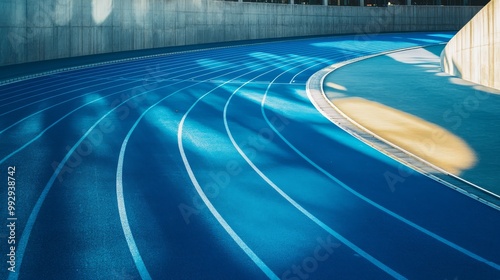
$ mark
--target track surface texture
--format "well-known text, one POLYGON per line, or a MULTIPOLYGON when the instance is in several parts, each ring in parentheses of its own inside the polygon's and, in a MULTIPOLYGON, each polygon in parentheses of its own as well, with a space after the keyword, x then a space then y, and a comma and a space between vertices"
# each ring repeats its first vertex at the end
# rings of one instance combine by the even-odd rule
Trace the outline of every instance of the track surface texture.
MULTIPOLYGON (((425 48, 419 48, 390 53, 363 60, 337 69, 324 78, 324 93, 334 103, 340 100, 339 107, 344 108, 346 103, 351 102, 357 105, 364 105, 364 112, 350 112, 347 106, 346 115, 364 122, 363 116, 372 117, 365 110, 372 108, 375 114, 392 114, 393 118, 388 119, 383 116, 372 118, 374 122, 367 125, 376 133, 380 133, 382 137, 403 146, 411 152, 482 188, 495 194, 500 194, 500 175, 498 171, 500 167, 500 138, 498 132, 500 128, 500 90, 484 87, 443 73, 440 68, 440 55, 445 45, 438 45, 425 48), (404 113, 417 117, 417 121, 404 123, 404 113), (372 73, 375 67, 383 67, 383 73, 378 74, 372 73), (430 129, 431 125, 443 128, 442 132, 430 129), (364 101, 374 102, 371 107, 365 105, 364 101), (379 108, 381 104, 385 105, 385 111, 379 108), (459 139, 465 144, 457 145, 459 139), (329 83, 333 83, 334 88, 328 87, 329 83)), ((496 204, 500 204, 500 200, 478 189, 473 193, 486 198, 495 199, 496 204)), ((472 187, 466 189, 472 191, 472 187)))
POLYGON ((7 225, 15 223, 15 231, 4 225, 1 230, 2 279, 377 279, 500 279, 500 212, 412 170, 361 142, 339 128, 318 112, 307 97, 304 84, 314 72, 340 61, 396 49, 447 42, 452 33, 410 33, 315 38, 191 51, 67 71, 7 84, 0 86, 0 164, 2 187, 1 217, 7 225), (15 272, 9 272, 10 239, 14 232, 15 272), (8 195, 15 196, 15 209, 7 210, 8 195), (9 194, 7 182, 15 179, 15 188, 9 194))

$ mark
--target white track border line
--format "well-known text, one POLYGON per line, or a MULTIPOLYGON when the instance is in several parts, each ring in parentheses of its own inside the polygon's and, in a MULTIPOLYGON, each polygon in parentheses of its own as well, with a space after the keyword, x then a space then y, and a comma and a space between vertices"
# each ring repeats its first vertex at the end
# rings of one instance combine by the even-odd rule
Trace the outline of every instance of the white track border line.
MULTIPOLYGON (((209 47, 182 51, 168 52, 156 54, 130 57, 126 58, 106 61, 88 64, 84 64, 76 66, 66 67, 61 68, 28 75, 22 75, 15 78, 0 80, 0 86, 31 79, 54 74, 99 66, 146 59, 180 54, 222 49, 243 47, 250 46, 279 43, 294 41, 298 41, 313 40, 321 38, 329 38, 333 37, 338 38, 352 36, 352 34, 339 34, 341 35, 332 34, 330 35, 323 35, 313 36, 309 38, 295 38, 291 37, 281 38, 273 38, 278 40, 264 42, 246 43, 247 44, 230 45, 214 47, 209 47)), ((188 47, 194 45, 186 45, 184 46, 165 46, 160 48, 188 47)), ((84 56, 77 56, 73 57, 61 58, 64 59, 72 59, 81 58, 84 56)), ((89 56, 113 54, 112 53, 98 53, 89 56)), ((143 49, 141 50, 131 50, 139 52, 152 49, 143 49)), ((37 61, 38 62, 49 62, 49 60, 37 61)), ((397 33, 389 33, 392 34, 402 34, 402 32, 397 33)), ((220 43, 231 43, 229 42, 217 42, 220 43)), ((11 65, 6 65, 5 67, 13 66, 11 65)), ((22 65, 20 64, 12 64, 15 65, 22 65)), ((272 37, 267 39, 273 39, 272 37)))
POLYGON ((140 275, 143 280, 150 280, 152 279, 145 265, 138 248, 131 230, 127 215, 124 196, 123 189, 123 170, 124 156, 127 145, 131 135, 138 123, 137 121, 129 131, 125 139, 122 143, 121 150, 120 148, 119 158, 117 166, 116 179, 116 188, 117 202, 118 210, 123 232, 125 236, 130 252, 132 256, 137 269, 140 275))
MULTIPOLYGON (((146 67, 153 64, 156 65, 160 64, 162 70, 167 68, 171 73, 174 68, 178 72, 186 72, 190 73, 191 65, 186 65, 186 62, 178 56, 174 56, 172 61, 163 61, 163 57, 153 58, 146 60, 138 61, 132 64, 124 64, 115 66, 116 69, 104 68, 100 68, 92 69, 92 67, 85 68, 88 70, 93 70, 77 76, 69 76, 59 77, 56 84, 49 80, 26 88, 17 89, 9 94, 15 93, 11 96, 6 98, 0 99, 2 106, 10 104, 3 104, 3 101, 25 95, 30 95, 26 98, 31 98, 35 96, 44 95, 51 92, 76 86, 94 81, 101 81, 106 80, 108 81, 112 78, 119 78, 122 74, 131 75, 140 75, 149 71, 148 70, 140 67, 146 67), (55 89, 33 95, 34 92, 43 91, 43 86, 50 87, 58 87, 55 89), (105 79, 101 78, 90 81, 88 79, 94 76, 101 76, 103 75, 107 75, 105 79), (37 88, 21 94, 14 95, 16 92, 23 91, 32 88, 37 88), (69 86, 60 87, 69 83, 71 83, 69 86), (70 80, 70 77, 74 77, 75 78, 70 80)), ((201 52, 195 56, 190 58, 194 60, 197 59, 206 58, 201 52)), ((135 79, 128 78, 124 79, 119 79, 129 82, 145 80, 139 78, 135 79)), ((171 77, 164 80, 164 81, 168 81, 175 77, 171 77)), ((105 81, 96 85, 108 84, 105 81)), ((232 57, 229 55, 225 55, 221 57, 232 57)), ((49 78, 53 79, 58 78, 55 76, 49 78)), ((15 102, 25 99, 25 98, 22 99, 17 99, 15 102)), ((160 75, 159 78, 166 75, 160 75)), ((70 90, 69 92, 76 91, 74 90, 70 90)), ((79 86, 78 89, 83 89, 79 86)), ((96 84, 90 85, 95 86, 96 84)))
MULTIPOLYGON (((302 153, 294 146, 278 131, 274 127, 269 121, 264 110, 265 101, 267 97, 267 90, 261 104, 261 111, 265 119, 273 131, 291 148, 304 159, 321 172, 345 189, 364 201, 378 209, 406 224, 431 237, 468 256, 476 260, 484 263, 500 271, 500 265, 486 259, 454 243, 422 227, 378 204, 357 192, 335 177, 319 166, 302 153)), ((357 135, 350 133, 352 132, 346 131, 355 137, 358 138, 357 135)), ((408 49, 422 48, 420 47, 413 47, 408 49)), ((389 51, 393 53, 398 51, 389 51)), ((370 55, 374 57, 378 55, 370 55)), ((358 58, 354 60, 360 60, 358 58)), ((317 107, 319 111, 321 109, 317 107)))
MULTIPOLYGON (((92 126, 88 130, 73 147, 59 164, 40 195, 34 207, 31 212, 25 227, 21 235, 18 249, 19 255, 18 265, 18 270, 16 273, 9 275, 9 280, 16 280, 18 276, 24 256, 24 252, 28 244, 31 232, 39 212, 46 197, 50 191, 55 180, 58 175, 71 155, 85 138, 86 138, 94 127, 104 118, 117 108, 134 98, 148 93, 150 91, 147 91, 133 96, 127 99, 109 111, 92 126)), ((0 161, 0 164, 21 150, 34 141, 41 137, 43 133, 52 127, 62 119, 60 119, 45 129, 36 137, 22 147, 10 154, 0 161)), ((81 106, 64 116, 66 116, 83 107, 88 104, 118 93, 115 93, 99 98, 81 106)), ((187 88, 205 82, 210 82, 210 79, 208 79, 186 87, 187 88)), ((182 81, 176 83, 167 85, 155 89, 155 90, 181 83, 182 81)), ((143 271, 143 274, 146 278, 148 274, 147 269, 143 271)), ((135 242, 129 243, 127 244, 133 246, 128 248, 132 250, 135 242)), ((238 72, 240 70, 235 70, 229 73, 238 72)), ((138 261, 140 266, 139 258, 133 260, 138 261)), ((129 222, 125 220, 121 219, 122 222, 129 222)), ((136 256, 140 256, 138 251, 136 256)), ((226 75, 228 73, 224 73, 222 76, 226 75)), ((198 76, 204 76, 206 73, 198 76)), ((142 268, 138 268, 140 272, 142 268)), ((165 97, 161 100, 167 99, 165 97)), ((236 66, 231 68, 237 68, 236 66)), ((269 67, 266 66, 262 68, 269 67)), ((249 74, 246 73, 242 75, 249 74)), ((175 92, 181 91, 179 90, 175 92)), ((134 253, 132 253, 133 257, 134 253)))
MULTIPOLYGON (((183 140, 183 130, 185 121, 188 115, 201 100, 209 94, 225 85, 227 83, 224 83, 211 90, 204 94, 194 102, 188 110, 183 116, 179 124, 177 134, 179 151, 183 162, 190 179, 197 192, 211 213, 219 223, 235 242, 246 254, 261 270, 270 279, 276 280, 280 279, 258 256, 241 238, 232 228, 221 215, 213 205, 205 193, 194 174, 184 149, 183 140)), ((258 70, 267 68, 272 66, 267 65, 258 69, 258 70)), ((233 80, 248 74, 246 73, 242 75, 232 79, 233 80)), ((257 71, 254 70, 248 73, 257 71)))
MULTIPOLYGON (((101 89, 101 90, 113 88, 120 87, 124 85, 130 85, 137 84, 139 85, 126 89, 129 90, 133 89, 136 87, 140 86, 141 79, 140 81, 139 79, 133 80, 128 79, 126 83, 121 84, 112 86, 111 84, 116 83, 116 81, 110 80, 101 83, 88 85, 84 87, 80 87, 72 89, 63 93, 58 94, 47 97, 43 97, 42 99, 36 100, 30 103, 19 106, 9 111, 1 113, 0 116, 6 115, 24 108, 56 97, 65 96, 72 92, 76 92, 92 87, 98 86, 102 86, 106 85, 106 87, 101 89)), ((33 113, 30 115, 12 124, 4 129, 0 130, 0 134, 6 130, 28 118, 41 112, 60 105, 62 104, 94 93, 93 90, 92 92, 83 94, 76 96, 70 98, 55 104, 33 113)), ((156 83, 161 82, 175 81, 174 82, 182 81, 182 79, 178 79, 179 77, 188 76, 194 73, 204 71, 204 69, 193 72, 192 71, 188 72, 183 70, 180 72, 182 73, 164 80, 156 81, 156 83)), ((139 70, 131 72, 127 72, 127 74, 138 74, 145 73, 147 70, 139 70)), ((141 65, 136 65, 126 68, 129 70, 135 69, 139 69, 144 63, 141 62, 141 65)), ((117 73, 121 73, 124 71, 105 71, 109 74, 114 76, 117 73)), ((41 95, 62 89, 60 88, 41 93, 41 95)), ((162 70, 169 67, 166 63, 162 63, 162 70)), ((169 75, 169 73, 161 75, 155 77, 157 78, 169 75)), ((214 66, 218 68, 222 68, 222 66, 214 66)), ((75 84, 78 85, 88 82, 79 83, 75 84)), ((234 57, 228 55, 224 57, 234 57)), ((186 69, 190 67, 185 67, 186 69)), ((70 85, 72 87, 75 85, 70 85)), ((237 62, 238 60, 233 61, 237 62)), ((121 92, 126 90, 122 90, 121 92)))
MULTIPOLYGON (((204 47, 197 49, 182 51, 167 52, 148 55, 142 55, 120 59, 113 59, 106 61, 88 64, 83 64, 75 66, 61 68, 28 75, 22 75, 18 77, 2 80, 0 80, 0 86, 31 79, 54 74, 99 66, 146 59, 186 53, 200 52, 204 51, 222 49, 243 47, 267 44, 277 44, 286 42, 314 40, 322 38, 346 38, 354 36, 353 34, 329 34, 324 35, 320 35, 302 38, 287 37, 281 38, 266 38, 269 39, 277 39, 272 41, 268 41, 242 44, 213 47, 204 47)), ((106 55, 112 54, 113 52, 108 53, 98 53, 89 55, 60 58, 63 59, 74 59, 81 58, 85 56, 106 55)), ((159 49, 166 48, 185 47, 189 47, 194 45, 186 45, 182 46, 168 46, 157 48, 159 49)), ((380 33, 390 35, 405 34, 409 32, 398 32, 392 33, 380 33)), ((146 51, 152 49, 141 49, 137 50, 129 50, 132 52, 137 52, 146 51)), ((429 32, 410 32, 413 33, 437 33, 434 31, 429 32)), ((12 65, 6 65, 1 67, 17 66, 22 64, 14 64, 12 65)), ((42 63, 46 62, 50 62, 50 60, 45 60, 41 61, 33 61, 42 63)), ((232 43, 230 42, 217 42, 214 44, 221 43, 232 43)), ((236 43, 238 41, 232 41, 236 43)))
MULTIPOLYGON (((17 280, 19 275, 24 255, 31 233, 33 227, 42 206, 56 179, 63 168, 67 161, 81 143, 100 122, 118 108, 136 97, 144 95, 151 91, 146 91, 129 98, 118 104, 110 110, 93 124, 74 145, 59 164, 39 196, 37 201, 30 214, 24 229, 21 235, 17 252, 19 259, 17 263, 18 271, 9 275, 9 280, 17 280)), ((58 121, 45 129, 42 133, 28 143, 14 152, 15 154, 26 147, 29 144, 41 137, 41 135, 61 120, 58 121)), ((180 82, 153 89, 156 90, 172 86, 173 85, 182 83, 180 82)), ((13 155, 12 153, 1 160, 0 164, 13 155)), ((188 86, 183 89, 202 83, 200 82, 195 84, 188 86)), ((135 244, 135 240, 132 244, 127 240, 129 246, 135 244)), ((134 257, 133 248, 129 247, 134 257)), ((141 274, 147 277, 147 269, 146 272, 141 274)), ((80 107, 68 113, 69 114, 79 109, 80 107)), ((162 99, 163 100, 172 95, 173 93, 162 99)), ((232 71, 235 72, 240 71, 239 69, 232 71)), ((96 100, 99 100, 106 97, 102 97, 96 100)), ((138 251, 136 257, 140 255, 138 251)), ((134 262, 139 259, 134 258, 134 262)), ((121 219, 122 224, 125 220, 121 219)), ((175 94, 181 90, 177 90, 175 94)), ((108 96, 116 94, 116 93, 108 95, 108 96)), ((124 228, 125 235, 127 233, 124 228)), ((137 268, 141 271, 140 267, 137 268)), ((120 202, 118 199, 118 205, 120 202)))
MULTIPOLYGON (((213 91, 248 73, 246 73, 242 75, 227 81, 206 93, 202 96, 190 107, 181 120, 178 130, 178 144, 181 157, 190 178, 196 190, 209 210, 212 214, 231 237, 238 245, 267 276, 271 279, 280 279, 274 273, 251 249, 237 234, 224 219, 216 209, 205 194, 194 174, 185 153, 182 138, 183 126, 188 114, 202 99, 213 91)), ((368 254, 343 237, 335 233, 333 230, 330 231, 326 230, 334 236, 338 236, 345 244, 357 252, 371 262, 392 276, 398 279, 405 279, 405 278, 368 254)), ((259 75, 258 77, 270 72, 275 71, 280 68, 274 67, 273 69, 259 75)), ((274 66, 271 65, 267 65, 258 69, 258 70, 274 66)), ((324 223, 316 219, 316 222, 322 224, 328 228, 324 223)), ((293 62, 286 65, 296 64, 293 62)), ((303 59, 299 59, 301 62, 303 59)), ((249 72, 255 72, 255 70, 249 72)), ((249 82, 245 82, 247 85, 249 82)))
POLYGON ((408 151, 384 139, 361 125, 349 117, 330 101, 323 90, 323 83, 326 76, 338 69, 353 63, 383 55, 416 49, 446 44, 446 43, 427 45, 407 48, 375 54, 353 59, 332 65, 317 72, 310 77, 306 85, 306 90, 309 98, 312 103, 326 118, 339 127, 356 138, 395 160, 415 170, 420 173, 453 189, 485 204, 495 209, 500 210, 500 206, 486 200, 438 177, 409 162, 413 159, 424 164, 440 173, 451 177, 494 197, 500 199, 500 196, 457 176, 446 171, 422 159, 408 151), (357 133, 354 129, 336 122, 333 116, 336 112, 355 126, 385 144, 402 152, 408 156, 406 159, 398 157, 388 152, 381 148, 373 142, 357 133), (330 109, 334 109, 333 115, 330 109))
POLYGON ((132 96, 116 106, 110 110, 93 124, 81 138, 76 142, 63 159, 59 164, 47 183, 40 195, 38 199, 29 216, 20 238, 19 243, 17 250, 18 253, 17 270, 15 273, 11 273, 8 278, 10 280, 14 280, 18 279, 24 255, 30 236, 33 227, 37 219, 38 215, 45 200, 61 170, 63 169, 67 161, 74 152, 83 141, 98 124, 115 110, 121 106, 134 98, 147 93, 148 92, 144 92, 144 93, 132 96))
MULTIPOLYGON (((209 79, 178 89, 165 97, 164 97, 146 109, 139 117, 129 131, 123 142, 120 152, 116 175, 116 189, 121 222, 124 233, 127 238, 127 242, 137 268, 141 274, 141 278, 146 280, 151 278, 147 269, 143 261, 134 239, 133 235, 129 226, 123 194, 123 184, 122 180, 123 172, 123 161, 129 139, 140 122, 149 111, 170 97, 187 89, 203 83, 209 81, 209 79)), ((224 224, 220 224, 227 230, 230 230, 229 234, 236 242, 250 257, 271 279, 272 271, 260 260, 232 229, 227 223, 224 224)), ((205 96, 224 85, 223 83, 208 92, 198 99, 191 107, 195 105, 205 96)), ((188 112, 186 112, 179 125, 179 131, 182 132, 182 128, 181 125, 189 112, 193 108, 190 108, 188 112)), ((241 71, 241 69, 237 69, 230 72, 225 72, 217 78, 231 73, 235 73, 241 71)), ((225 221, 215 208, 212 209, 217 213, 216 219, 220 222, 219 218, 225 221)), ((205 196, 202 188, 198 189, 193 180, 196 190, 201 193, 201 197, 205 196)), ((190 172, 190 169, 187 169, 190 178, 195 180, 194 173, 190 172), (191 178, 191 173, 193 177, 191 178)), ((185 154, 183 148, 180 153, 183 160, 185 154)), ((227 82, 231 81, 249 73, 245 73, 232 79, 227 82)), ((177 135, 178 141, 183 141, 182 140, 182 135, 177 135)), ((177 144, 183 147, 181 142, 177 144)), ((207 197, 208 204, 210 202, 207 197)), ((268 67, 267 65, 262 68, 268 67)), ((188 164, 186 157, 186 163, 188 164)), ((204 76, 204 74, 199 76, 204 76)))
MULTIPOLYGON (((85 139, 93 128, 103 119, 109 115, 112 111, 130 100, 148 92, 144 92, 140 94, 132 96, 109 111, 94 124, 73 147, 74 148, 70 151, 59 165, 44 189, 41 194, 31 213, 26 226, 30 229, 27 237, 24 233, 21 237, 20 246, 24 250, 29 240, 29 234, 45 198, 50 190, 55 179, 62 168, 65 162, 74 151, 79 144, 85 139)), ((146 59, 151 57, 166 56, 173 54, 186 53, 216 49, 220 49, 244 46, 266 44, 283 42, 281 41, 275 41, 273 42, 266 42, 250 44, 245 44, 234 46, 228 46, 193 50, 152 55, 104 62, 60 69, 22 77, 4 81, 0 81, 0 86, 19 81, 52 74, 97 66, 101 65, 119 63, 119 62, 137 60, 142 59, 146 59)), ((19 272, 11 274, 8 279, 17 279, 19 272)), ((23 252, 21 252, 18 266, 20 267, 23 259, 23 252)), ((297 39, 291 41, 309 40, 312 38, 306 38, 304 39, 297 39)), ((274 275, 270 270, 265 274, 269 273, 274 275)), ((282 41, 288 41, 287 39, 282 41)), ((252 249, 246 247, 250 250, 252 249)))
MULTIPOLYGON (((227 117, 227 109, 232 99, 241 88, 242 88, 252 81, 250 80, 234 90, 230 97, 226 103, 223 113, 224 117, 224 125, 228 136, 234 147, 240 155, 255 172, 272 188, 289 203, 318 226, 343 243, 352 250, 377 267, 395 279, 406 279, 406 278, 362 249, 334 230, 308 211, 289 196, 261 171, 247 156, 236 142, 229 128, 227 117)), ((289 69, 276 76, 269 84, 265 92, 267 92, 275 80, 280 76, 290 70, 289 69)), ((290 69, 298 67, 296 66, 290 69)))

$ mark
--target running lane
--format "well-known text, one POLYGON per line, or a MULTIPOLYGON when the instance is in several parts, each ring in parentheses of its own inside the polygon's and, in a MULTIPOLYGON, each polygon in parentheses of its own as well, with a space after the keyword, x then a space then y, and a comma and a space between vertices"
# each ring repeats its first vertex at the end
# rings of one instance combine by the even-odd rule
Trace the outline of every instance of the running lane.
MULTIPOLYGON (((0 174, 8 181, 8 167, 15 167, 15 189, 9 194, 15 196, 15 208, 10 216, 5 203, 0 213, 8 225, 7 217, 14 217, 15 229, 1 228, 3 257, 2 279, 367 279, 498 279, 500 275, 499 212, 407 168, 360 142, 337 127, 319 113, 307 98, 305 83, 314 72, 337 62, 390 50, 446 42, 453 34, 433 33, 375 35, 368 37, 344 36, 315 38, 181 52, 57 73, 0 86, 0 174), (15 262, 8 264, 10 236, 15 242, 15 262), (394 189, 384 174, 398 174, 402 179, 394 189)), ((9 193, 5 183, 1 192, 6 201, 9 193)))

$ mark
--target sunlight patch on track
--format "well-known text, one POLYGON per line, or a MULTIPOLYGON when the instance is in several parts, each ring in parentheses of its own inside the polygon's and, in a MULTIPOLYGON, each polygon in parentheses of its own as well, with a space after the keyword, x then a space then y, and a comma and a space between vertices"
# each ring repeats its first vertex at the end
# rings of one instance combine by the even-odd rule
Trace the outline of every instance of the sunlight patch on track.
POLYGON ((357 97, 355 98, 344 98, 336 99, 332 101, 339 109, 363 127, 417 156, 456 175, 460 175, 465 170, 469 169, 476 163, 477 159, 475 153, 469 145, 462 139, 441 127, 409 114, 379 103, 357 97))

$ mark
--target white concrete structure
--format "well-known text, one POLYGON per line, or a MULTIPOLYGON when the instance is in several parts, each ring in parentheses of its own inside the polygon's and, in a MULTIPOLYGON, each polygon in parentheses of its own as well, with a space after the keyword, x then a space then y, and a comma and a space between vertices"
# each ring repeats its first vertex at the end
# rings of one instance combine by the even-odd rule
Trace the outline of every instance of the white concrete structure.
POLYGON ((0 66, 53 59, 114 52, 173 46, 242 40, 333 34, 360 34, 407 31, 435 31, 458 30, 479 11, 480 7, 454 6, 394 6, 381 8, 365 7, 310 5, 300 5, 218 1, 214 0, 43 0, 0 0, 0 66))
POLYGON ((452 38, 445 48, 442 55, 442 66, 444 71, 448 73, 462 78, 462 79, 493 88, 500 89, 500 0, 492 0, 468 23, 452 38))

